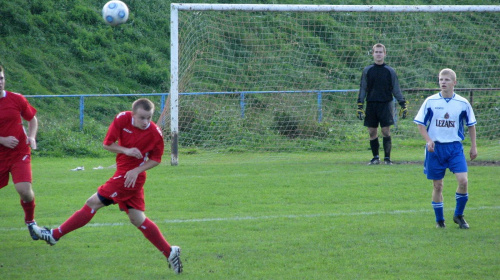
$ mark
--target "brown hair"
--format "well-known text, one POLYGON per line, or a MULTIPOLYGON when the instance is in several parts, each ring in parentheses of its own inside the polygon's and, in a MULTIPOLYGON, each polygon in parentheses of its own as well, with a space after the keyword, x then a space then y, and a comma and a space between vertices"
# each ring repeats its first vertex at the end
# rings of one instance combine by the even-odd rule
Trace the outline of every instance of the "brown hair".
POLYGON ((141 108, 146 111, 149 111, 154 110, 155 107, 153 102, 146 98, 140 98, 133 102, 132 106, 132 110, 134 113, 140 108, 141 108))

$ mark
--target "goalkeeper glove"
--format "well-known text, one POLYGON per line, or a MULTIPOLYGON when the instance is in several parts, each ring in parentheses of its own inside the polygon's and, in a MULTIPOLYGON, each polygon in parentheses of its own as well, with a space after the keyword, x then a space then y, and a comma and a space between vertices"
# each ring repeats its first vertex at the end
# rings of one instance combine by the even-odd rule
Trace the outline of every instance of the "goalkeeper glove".
POLYGON ((402 119, 406 119, 408 112, 407 106, 407 102, 405 101, 403 101, 399 103, 401 107, 400 112, 399 110, 399 115, 402 119))
POLYGON ((365 113, 363 109, 363 103, 358 103, 357 105, 358 107, 357 112, 357 116, 359 120, 363 120, 365 115, 365 113))

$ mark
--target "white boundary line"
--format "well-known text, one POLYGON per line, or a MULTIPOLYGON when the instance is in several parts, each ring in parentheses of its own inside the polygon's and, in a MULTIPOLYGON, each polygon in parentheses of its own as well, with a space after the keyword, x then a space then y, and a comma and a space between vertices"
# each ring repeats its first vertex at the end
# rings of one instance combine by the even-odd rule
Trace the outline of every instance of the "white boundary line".
MULTIPOLYGON (((335 213, 315 214, 293 215, 283 215, 261 216, 247 216, 239 217, 217 218, 184 219, 161 220, 157 223, 171 224, 178 223, 191 223, 214 222, 242 221, 251 220, 287 219, 308 218, 329 217, 352 216, 390 215, 412 214, 426 212, 432 212, 432 209, 421 209, 419 210, 404 210, 382 211, 359 212, 349 213, 335 213)), ((129 225, 131 223, 123 223, 89 223, 84 227, 109 227, 129 225)), ((494 210, 499 210, 500 206, 485 206, 483 207, 467 208, 467 211, 494 210)), ((0 228, 0 231, 17 231, 26 230, 26 226, 21 228, 0 228)), ((50 227, 55 229, 58 225, 50 227)), ((450 212, 455 209, 449 208, 450 212)))

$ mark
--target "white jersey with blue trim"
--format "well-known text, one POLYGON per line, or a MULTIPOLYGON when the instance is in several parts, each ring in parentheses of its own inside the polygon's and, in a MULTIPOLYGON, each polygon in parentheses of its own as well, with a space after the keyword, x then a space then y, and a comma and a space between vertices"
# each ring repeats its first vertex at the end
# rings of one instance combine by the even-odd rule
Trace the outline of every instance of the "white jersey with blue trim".
POLYGON ((421 125, 427 126, 427 131, 430 137, 434 142, 447 143, 464 140, 464 125, 469 126, 474 126, 476 122, 475 116, 472 107, 467 99, 454 93, 453 94, 452 98, 443 98, 441 92, 440 92, 427 98, 422 105, 415 118, 414 117, 414 122, 421 125))

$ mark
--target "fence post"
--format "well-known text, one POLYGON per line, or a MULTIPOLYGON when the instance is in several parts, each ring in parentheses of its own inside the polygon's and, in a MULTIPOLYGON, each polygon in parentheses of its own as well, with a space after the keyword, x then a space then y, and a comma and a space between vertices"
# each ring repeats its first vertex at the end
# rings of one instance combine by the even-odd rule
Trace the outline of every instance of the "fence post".
POLYGON ((160 104, 160 112, 163 112, 165 104, 165 94, 163 94, 161 95, 160 104))
POLYGON ((242 92, 240 95, 240 106, 241 118, 244 118, 245 114, 245 94, 242 92))
POLYGON ((82 96, 84 95, 80 96, 80 105, 79 103, 80 111, 80 131, 83 131, 84 117, 84 96, 82 96))
POLYGON ((319 124, 322 120, 322 92, 320 91, 319 90, 317 95, 318 117, 318 122, 319 124))

